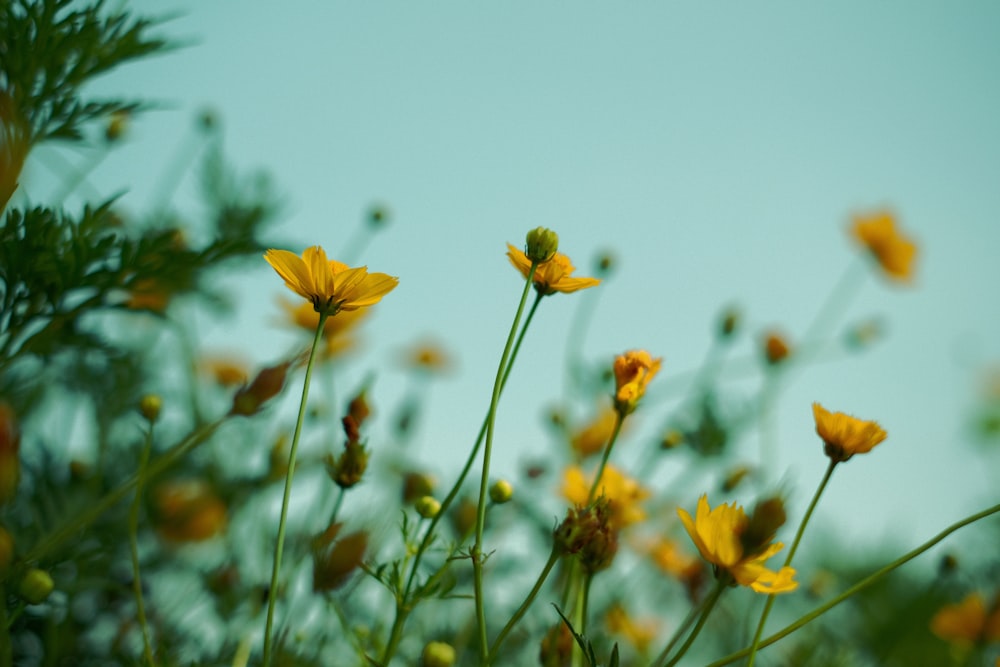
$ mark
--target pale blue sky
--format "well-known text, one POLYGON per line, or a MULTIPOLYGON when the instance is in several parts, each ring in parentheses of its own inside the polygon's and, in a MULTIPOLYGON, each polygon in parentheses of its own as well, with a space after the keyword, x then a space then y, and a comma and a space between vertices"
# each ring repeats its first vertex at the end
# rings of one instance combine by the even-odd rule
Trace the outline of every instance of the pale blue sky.
MULTIPOLYGON (((521 285, 504 256, 506 241, 519 246, 527 229, 543 224, 559 232, 564 250, 586 275, 596 253, 609 248, 620 262, 605 286, 585 351, 593 359, 641 346, 664 358, 663 379, 697 366, 709 344, 713 318, 723 304, 736 302, 748 316, 743 355, 765 327, 776 325, 796 338, 856 254, 844 231, 852 213, 889 206, 921 245, 915 288, 896 288, 872 273, 849 310, 849 320, 880 314, 888 326, 888 340, 864 356, 807 370, 784 393, 778 420, 781 475, 803 508, 826 464, 812 426, 811 401, 881 421, 891 435, 886 445, 838 470, 819 520, 847 517, 846 533, 874 541, 889 533, 911 545, 965 514, 996 502, 996 474, 975 455, 962 434, 978 366, 1000 359, 1000 186, 1000 4, 992 2, 632 2, 226 2, 134 2, 139 11, 180 13, 160 31, 192 45, 109 75, 99 89, 162 100, 168 107, 138 119, 128 144, 105 161, 93 179, 111 192, 132 183, 123 204, 141 212, 150 204, 154 184, 199 110, 211 106, 222 117, 228 154, 239 168, 269 170, 288 205, 274 235, 295 250, 318 243, 336 255, 371 202, 386 201, 394 212, 392 224, 367 250, 362 263, 401 278, 368 328, 375 356, 430 333, 451 344, 461 362, 460 374, 437 385, 421 437, 426 450, 442 447, 441 476, 450 478, 477 430, 521 285)), ((550 442, 540 414, 561 389, 561 350, 578 295, 557 295, 543 304, 502 407, 495 467, 500 473, 550 442)), ((232 282, 240 307, 239 318, 205 329, 216 349, 238 334, 240 348, 266 362, 287 350, 288 334, 272 326, 282 282, 262 263, 232 282)), ((402 376, 386 369, 378 380, 388 396, 402 376)), ((753 461, 757 444, 742 441, 741 450, 753 461)), ((177 205, 192 211, 186 183, 177 205)), ((649 444, 637 438, 622 450, 649 444)))

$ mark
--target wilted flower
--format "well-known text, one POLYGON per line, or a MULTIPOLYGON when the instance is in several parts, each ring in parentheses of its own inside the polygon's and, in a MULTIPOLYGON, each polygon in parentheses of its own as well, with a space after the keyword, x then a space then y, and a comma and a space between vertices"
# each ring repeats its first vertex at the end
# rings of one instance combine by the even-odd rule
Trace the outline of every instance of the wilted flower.
POLYGON ((368 273, 367 267, 352 268, 335 260, 328 260, 324 250, 317 245, 304 250, 302 258, 287 250, 269 249, 263 257, 285 281, 287 287, 312 303, 315 310, 329 315, 342 311, 349 311, 374 305, 386 294, 398 285, 398 278, 380 273, 368 273))
POLYGON ((662 358, 653 358, 646 350, 632 350, 616 357, 613 368, 616 384, 615 404, 618 411, 624 415, 632 412, 645 393, 647 384, 660 370, 662 358))
MULTIPOLYGON (((550 260, 537 266, 533 279, 533 283, 537 292, 544 295, 550 295, 558 292, 569 293, 598 285, 601 280, 594 278, 575 278, 571 276, 575 268, 567 256, 557 252, 550 260)), ((508 250, 507 255, 511 263, 525 278, 529 275, 532 263, 525 253, 512 245, 507 244, 508 250)))
MULTIPOLYGON (((770 543, 770 537, 758 535, 753 544, 748 544, 745 535, 753 526, 741 506, 723 504, 712 510, 704 494, 699 500, 694 520, 685 510, 678 508, 678 514, 685 528, 704 559, 714 566, 717 574, 726 573, 735 583, 752 588, 756 592, 770 594, 793 591, 799 585, 793 580, 795 569, 783 566, 777 573, 764 567, 764 562, 784 547, 783 543, 770 543)), ((768 524, 761 532, 768 532, 772 524, 768 524)))
POLYGON ((887 433, 875 421, 865 421, 840 412, 830 413, 818 403, 812 403, 817 433, 824 442, 826 455, 836 462, 846 461, 856 454, 866 453, 886 439, 887 433))
MULTIPOLYGON (((639 504, 650 495, 649 490, 643 487, 635 480, 625 475, 614 466, 609 464, 605 467, 596 493, 597 497, 603 496, 608 502, 612 525, 617 529, 643 520, 647 516, 639 504)), ((563 489, 563 496, 575 505, 585 505, 588 501, 593 480, 593 476, 585 476, 579 467, 573 466, 566 470, 563 489)))
POLYGON ((882 211, 868 215, 859 215, 854 217, 850 232, 854 238, 873 255, 889 279, 904 282, 911 281, 913 274, 913 264, 918 246, 896 228, 893 213, 882 211))

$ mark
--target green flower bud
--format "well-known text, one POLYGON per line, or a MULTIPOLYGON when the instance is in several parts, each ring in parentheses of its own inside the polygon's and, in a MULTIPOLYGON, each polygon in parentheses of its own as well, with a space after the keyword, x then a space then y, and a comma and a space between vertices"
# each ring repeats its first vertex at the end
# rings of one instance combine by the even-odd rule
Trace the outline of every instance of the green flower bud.
POLYGON ((437 516, 441 508, 441 503, 430 495, 419 498, 414 504, 414 506, 418 514, 425 519, 431 519, 437 516))
POLYGON ((497 480, 489 489, 489 494, 492 501, 497 504, 503 504, 511 500, 513 495, 513 487, 507 480, 497 480))
POLYGON ((139 406, 139 411, 145 419, 151 423, 155 423, 158 419, 162 406, 162 400, 159 395, 151 394, 147 394, 140 399, 139 406))
POLYGON ((541 264, 549 261, 554 257, 558 249, 558 235, 553 231, 543 227, 539 227, 527 233, 525 253, 528 259, 533 262, 541 264))
POLYGON ((421 657, 421 667, 451 667, 456 662, 456 650, 450 645, 443 642, 429 642, 424 648, 421 657))
POLYGON ((23 599, 29 604, 35 605, 43 603, 47 599, 54 589, 54 583, 48 572, 37 568, 29 570, 21 581, 18 588, 18 592, 23 599))

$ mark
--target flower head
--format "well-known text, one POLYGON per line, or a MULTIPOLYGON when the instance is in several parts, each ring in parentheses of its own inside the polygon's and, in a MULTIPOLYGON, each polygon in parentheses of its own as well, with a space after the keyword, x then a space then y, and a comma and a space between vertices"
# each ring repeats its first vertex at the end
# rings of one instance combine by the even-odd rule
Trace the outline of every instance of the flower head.
POLYGON ((570 444, 573 450, 581 459, 602 451, 612 436, 618 420, 617 412, 609 405, 604 405, 599 410, 598 414, 588 423, 582 427, 573 431, 570 435, 570 444))
POLYGON ((644 394, 648 383, 660 370, 662 358, 653 359, 646 350, 632 350, 616 357, 613 368, 616 382, 616 392, 615 397, 616 409, 623 414, 627 414, 633 411, 644 394))
POLYGON ((615 603, 607 611, 604 618, 605 624, 610 632, 623 638, 627 641, 641 654, 645 654, 653 640, 657 637, 659 625, 655 619, 651 618, 636 619, 632 617, 620 603, 615 603))
MULTIPOLYGON (((649 490, 642 486, 635 480, 625 475, 612 465, 608 464, 604 469, 597 492, 598 497, 603 496, 608 502, 612 525, 617 529, 643 520, 647 516, 640 506, 640 502, 650 496, 649 490)), ((572 503, 581 506, 587 504, 593 480, 593 476, 585 476, 579 467, 573 466, 566 470, 564 481, 563 496, 572 503)))
POLYGON ((1000 641, 1000 598, 996 599, 991 609, 987 610, 983 597, 978 593, 973 592, 959 603, 946 605, 935 614, 931 621, 931 629, 934 634, 943 639, 959 646, 970 646, 975 643, 1000 641))
MULTIPOLYGON (((550 260, 537 266, 533 279, 535 290, 544 295, 550 295, 556 292, 569 293, 598 285, 601 281, 595 278, 575 278, 571 276, 575 268, 566 255, 556 252, 550 260)), ((507 243, 508 251, 507 255, 511 263, 526 279, 530 272, 533 263, 524 252, 507 243)))
POLYGON ((153 506, 156 525, 160 536, 167 541, 178 543, 204 541, 225 530, 228 522, 226 506, 208 483, 200 479, 178 479, 161 483, 153 492, 153 506))
POLYGON ((767 333, 764 338, 763 345, 763 351, 765 359, 771 366, 776 366, 786 360, 791 353, 791 348, 786 338, 780 334, 772 331, 767 333))
POLYGON ((763 540, 754 539, 755 544, 748 544, 743 535, 753 526, 751 520, 740 506, 724 504, 711 509, 704 494, 699 500, 694 520, 685 510, 678 508, 678 514, 687 532, 704 559, 715 567, 717 574, 726 573, 738 584, 749 587, 757 592, 769 594, 790 592, 799 586, 793 579, 796 570, 784 566, 777 572, 765 568, 764 562, 784 547, 783 543, 770 543, 770 538, 763 540))
POLYGON ((904 235, 896 228, 894 216, 890 212, 883 211, 868 215, 855 216, 850 231, 854 238, 872 254, 889 278, 901 282, 911 281, 913 274, 913 263, 917 249, 916 244, 904 235))
POLYGON ((812 403, 817 433, 824 442, 826 455, 836 462, 848 461, 854 454, 866 453, 886 439, 887 433, 876 422, 862 420, 840 412, 832 413, 823 408, 819 403, 812 403))
POLYGON ((290 289, 311 302, 316 311, 332 315, 341 311, 350 311, 374 305, 386 294, 397 286, 398 278, 381 273, 368 273, 367 267, 352 268, 335 260, 328 260, 322 248, 315 246, 305 249, 301 258, 291 252, 285 250, 269 249, 263 257, 284 280, 290 289))

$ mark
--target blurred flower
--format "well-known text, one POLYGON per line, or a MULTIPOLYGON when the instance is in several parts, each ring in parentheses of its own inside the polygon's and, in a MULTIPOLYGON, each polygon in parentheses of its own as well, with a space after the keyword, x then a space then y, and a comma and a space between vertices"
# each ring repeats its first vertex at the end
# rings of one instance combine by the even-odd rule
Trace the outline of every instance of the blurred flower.
POLYGON ((741 506, 724 504, 712 510, 704 494, 699 500, 694 520, 684 509, 678 508, 678 514, 686 530, 704 559, 715 567, 717 577, 724 572, 737 584, 750 587, 754 591, 767 594, 782 593, 795 590, 798 585, 793 579, 796 570, 783 566, 777 573, 764 567, 764 562, 784 547, 782 543, 765 543, 746 548, 743 538, 751 523, 741 506))
POLYGON ((836 462, 846 461, 856 454, 866 453, 886 439, 887 433, 875 421, 865 421, 840 412, 830 413, 818 403, 812 403, 817 433, 825 443, 825 454, 836 462))
POLYGON ((897 229, 893 214, 885 210, 868 215, 858 215, 854 217, 850 231, 854 238, 872 254, 890 279, 902 282, 909 282, 913 276, 913 263, 917 249, 916 244, 897 229))
POLYGON ((264 404, 279 393, 284 385, 288 370, 293 362, 284 362, 261 370, 251 383, 235 393, 230 414, 247 416, 256 414, 264 404))
POLYGON ((156 281, 148 278, 136 280, 132 286, 124 305, 131 310, 144 310, 160 314, 164 313, 173 295, 156 281))
POLYGON ((449 370, 452 365, 452 360, 446 349, 441 345, 433 341, 425 340, 412 346, 404 353, 403 362, 409 368, 430 374, 440 374, 449 370))
POLYGON ((105 138, 107 142, 112 143, 121 139, 127 130, 131 120, 130 113, 124 110, 120 110, 111 114, 107 121, 105 128, 105 138))
POLYGON ((726 475, 721 485, 722 491, 729 493, 736 489, 751 472, 751 468, 745 465, 738 465, 730 470, 726 475))
POLYGON ((653 564, 663 572, 675 578, 683 584, 690 599, 695 600, 704 580, 704 568, 701 560, 683 551, 675 540, 664 537, 657 540, 643 550, 647 553, 653 564))
MULTIPOLYGON (((533 281, 536 291, 544 295, 550 295, 558 292, 569 293, 598 285, 601 281, 595 278, 575 278, 571 276, 575 268, 568 257, 557 252, 550 261, 538 265, 534 274, 533 281)), ((532 263, 525 253, 511 245, 507 243, 508 251, 507 255, 511 263, 525 278, 529 275, 532 263)))
POLYGON ((233 357, 211 355, 202 358, 200 366, 220 387, 231 387, 244 385, 248 380, 248 370, 246 361, 233 357))
POLYGON ((646 350, 631 350, 615 358, 613 368, 616 384, 616 392, 615 396, 616 408, 623 416, 633 411, 644 394, 648 383, 660 370, 662 358, 653 359, 646 350))
POLYGON ((21 116, 15 106, 12 98, 5 90, 0 90, 0 211, 1 213, 18 185, 18 180, 25 160, 30 148, 30 126, 21 116))
POLYGON ((583 427, 574 431, 570 436, 570 445, 579 457, 583 458, 602 451, 609 441, 614 431, 618 418, 616 410, 609 405, 603 405, 597 415, 587 424, 583 427))
POLYGON ((976 644, 1000 641, 1000 596, 995 601, 988 611, 983 598, 979 593, 973 592, 959 603, 945 605, 932 618, 930 626, 933 633, 942 639, 960 646, 967 647, 976 644))
POLYGON ((363 561, 369 540, 368 532, 358 531, 337 538, 343 524, 334 523, 312 541, 313 568, 313 592, 327 592, 337 589, 345 583, 352 572, 359 568, 363 561))
POLYGON ((341 456, 334 459, 331 454, 326 457, 327 471, 332 480, 342 489, 348 489, 360 483, 367 468, 369 454, 365 447, 357 441, 349 441, 345 442, 345 448, 341 456))
POLYGON ((406 472, 403 477, 403 485, 402 498, 403 502, 408 504, 423 496, 432 494, 435 486, 435 481, 430 475, 418 472, 406 472))
POLYGON ((335 260, 328 260, 324 250, 317 245, 304 250, 302 258, 287 250, 269 249, 263 257, 285 281, 287 287, 312 303, 315 310, 330 315, 338 312, 355 310, 373 305, 398 285, 398 278, 381 273, 368 273, 366 267, 352 268, 335 260))
MULTIPOLYGON (((339 356, 356 346, 355 332, 361 322, 369 316, 370 310, 366 308, 346 311, 342 310, 328 316, 324 323, 323 334, 323 357, 329 359, 339 356)), ((314 334, 319 323, 319 314, 309 302, 296 304, 284 298, 280 298, 279 303, 286 313, 287 321, 292 325, 314 334)))
POLYGON ((20 430, 14 410, 5 402, 0 402, 0 508, 15 498, 20 478, 20 460, 19 453, 21 438, 20 430))
POLYGON ((539 655, 539 664, 543 667, 570 667, 575 641, 567 625, 560 621, 554 625, 547 631, 540 644, 539 655))
POLYGON ((605 624, 609 632, 622 637, 627 641, 641 654, 645 654, 653 640, 657 637, 659 625, 655 619, 648 619, 637 620, 632 618, 621 604, 615 602, 607 611, 604 618, 605 624))
MULTIPOLYGON (((610 463, 605 467, 597 492, 598 497, 602 496, 608 501, 612 525, 617 529, 644 520, 647 516, 639 503, 650 496, 649 490, 643 487, 635 480, 626 476, 610 463)), ((593 476, 585 476, 579 467, 573 466, 566 470, 564 479, 563 494, 565 498, 575 505, 583 506, 587 503, 593 480, 593 476)))
POLYGON ((764 355, 767 362, 772 365, 777 365, 786 360, 791 353, 791 348, 786 338, 780 334, 772 331, 765 334, 763 349, 764 355))
POLYGON ((154 520, 158 532, 163 539, 178 543, 204 541, 225 530, 228 522, 227 509, 224 503, 206 481, 198 479, 177 479, 161 483, 154 490, 152 495, 154 520))

